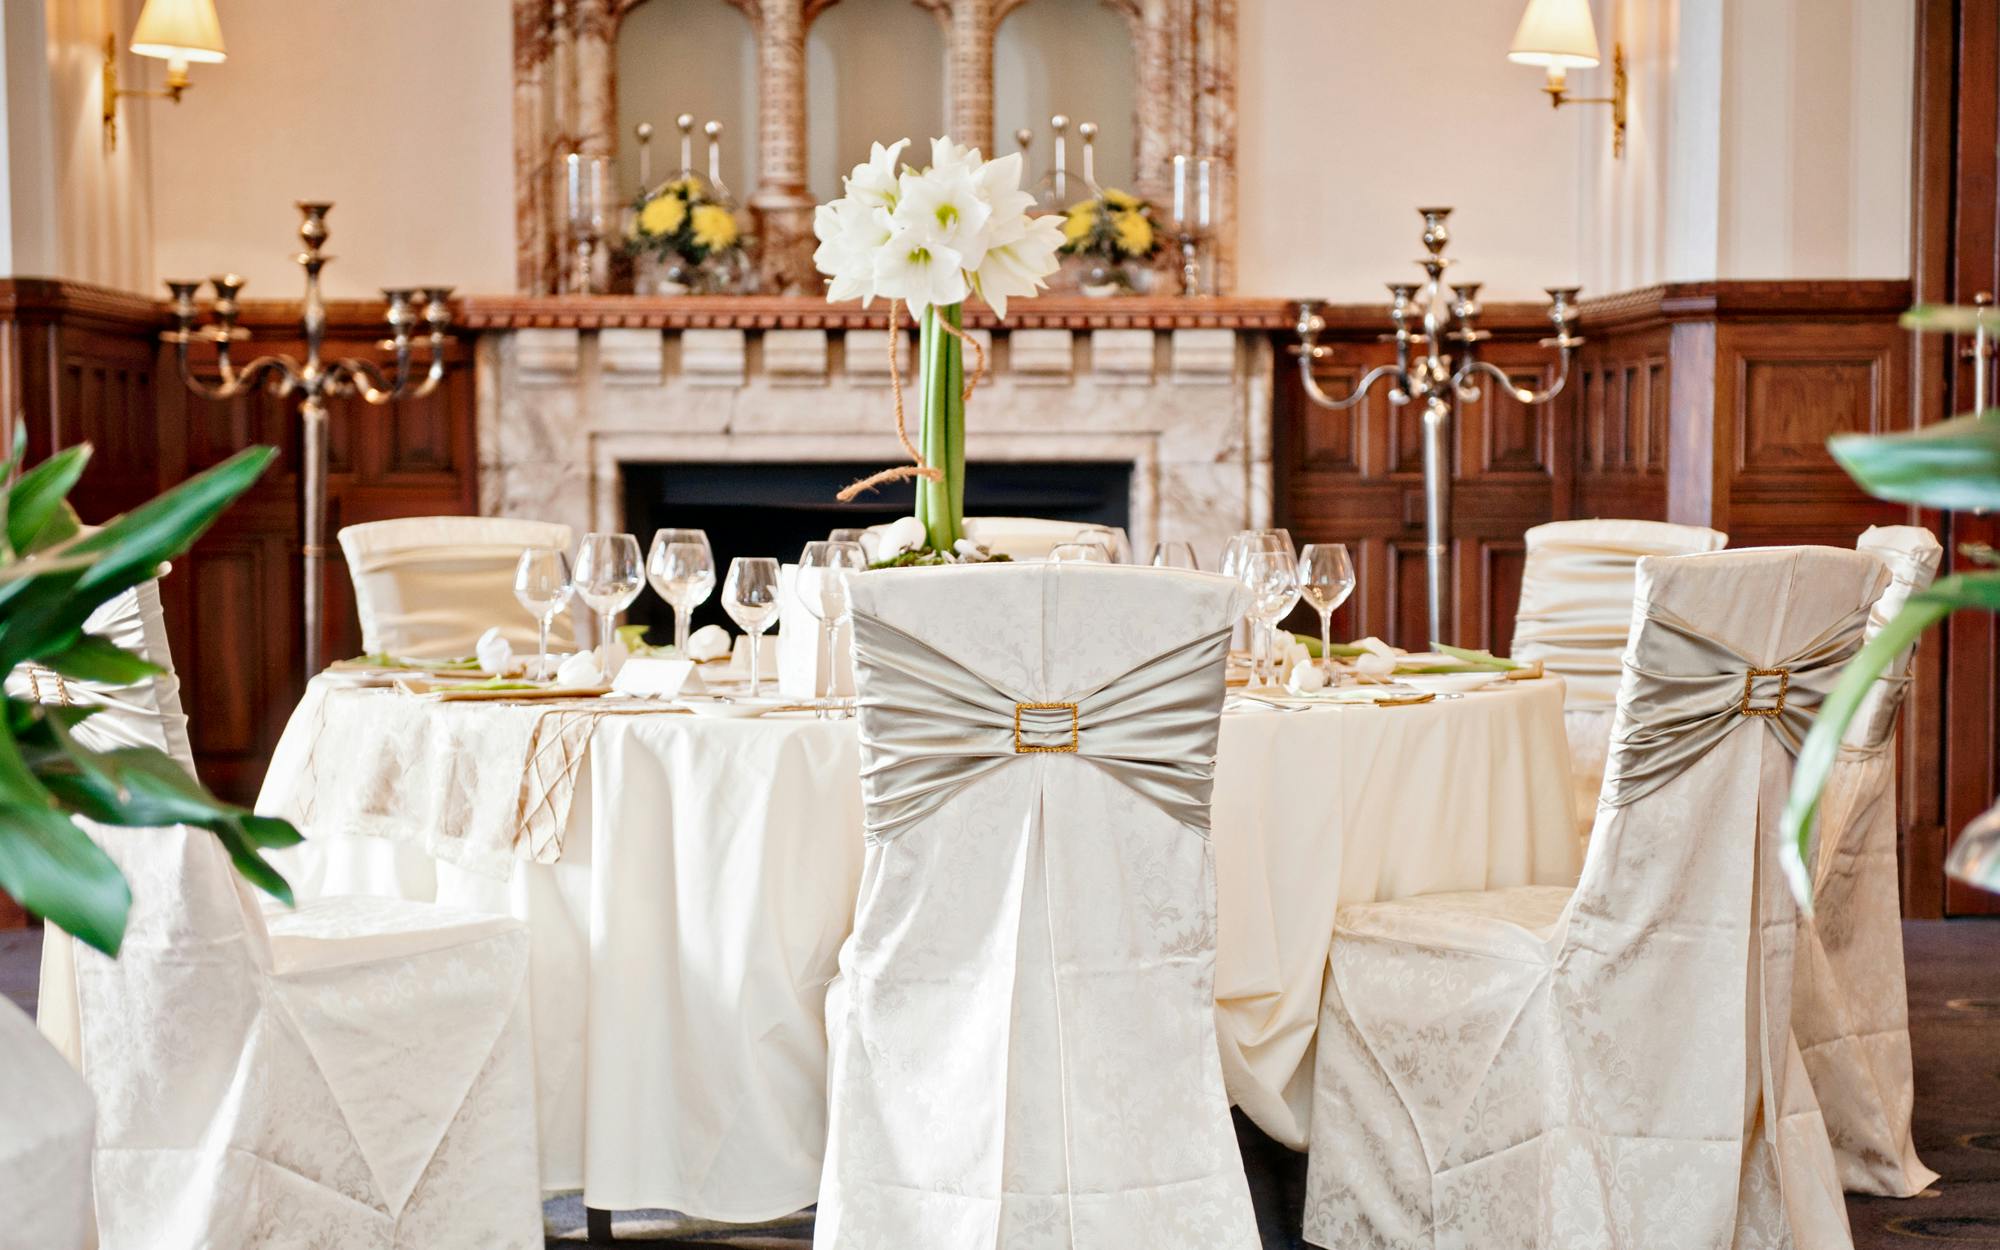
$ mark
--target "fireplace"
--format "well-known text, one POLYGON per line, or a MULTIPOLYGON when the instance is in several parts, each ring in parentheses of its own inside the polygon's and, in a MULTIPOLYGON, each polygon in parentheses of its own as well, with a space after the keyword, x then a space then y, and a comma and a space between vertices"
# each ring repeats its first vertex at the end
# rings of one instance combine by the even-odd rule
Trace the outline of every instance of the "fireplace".
MULTIPOLYGON (((879 463, 842 461, 763 463, 735 462, 621 464, 624 527, 648 544, 655 529, 666 525, 703 529, 711 537, 719 581, 734 556, 763 554, 794 561, 806 541, 825 538, 830 529, 881 524, 913 513, 914 488, 909 482, 890 483, 847 504, 834 498, 843 486, 878 469, 879 463)), ((1132 466, 1129 462, 988 461, 967 466, 966 501, 967 515, 1030 516, 1123 527, 1129 525, 1132 466)), ((648 624, 655 642, 670 637, 671 609, 650 593, 632 607, 627 622, 648 624)), ((718 623, 732 628, 716 594, 694 614, 695 625, 718 623)))

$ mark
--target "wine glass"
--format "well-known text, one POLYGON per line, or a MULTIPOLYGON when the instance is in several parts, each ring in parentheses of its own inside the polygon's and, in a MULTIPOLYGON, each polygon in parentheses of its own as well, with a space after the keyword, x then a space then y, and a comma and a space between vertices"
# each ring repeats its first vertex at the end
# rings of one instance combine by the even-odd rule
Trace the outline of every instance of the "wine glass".
POLYGON ((1129 563, 1131 556, 1128 542, 1119 530, 1108 526, 1088 526, 1078 532, 1071 541, 1085 543, 1095 543, 1103 547, 1107 554, 1107 561, 1113 563, 1129 563))
POLYGON ((715 585, 715 567, 711 548, 704 531, 697 529, 662 528, 655 533, 645 569, 653 590, 674 609, 674 645, 677 658, 685 658, 692 610, 707 600, 715 585))
MULTIPOLYGON (((1248 615, 1261 627, 1260 635, 1268 633, 1275 638, 1275 626, 1298 602, 1301 594, 1298 566, 1288 551, 1261 550, 1246 553, 1243 557, 1240 578, 1251 594, 1248 615)), ((1253 680, 1262 680, 1266 664, 1263 656, 1253 661, 1253 680)), ((1275 681, 1275 663, 1271 661, 1272 677, 1275 681)), ((1258 650, 1268 655, 1269 648, 1260 646, 1258 650)))
MULTIPOLYGON (((1245 529, 1231 538, 1224 548, 1221 569, 1223 575, 1242 579, 1243 563, 1247 554, 1254 551, 1280 551, 1290 560, 1295 554, 1288 530, 1281 528, 1245 529)), ((1253 671, 1267 639, 1260 635, 1254 624, 1247 632, 1252 654, 1253 671)))
POLYGON ((548 636, 550 623, 569 603, 574 593, 569 562, 565 553, 558 548, 531 548, 524 551, 517 562, 513 586, 516 601, 538 621, 538 658, 534 676, 539 679, 548 676, 548 636))
POLYGON ((585 535, 579 547, 573 580, 577 595, 598 617, 603 677, 608 680, 612 675, 613 656, 612 643, 616 616, 635 600, 646 582, 637 537, 628 533, 591 533, 585 535))
POLYGON ((840 543, 844 542, 860 545, 866 532, 865 528, 844 527, 832 529, 829 533, 826 541, 840 543))
POLYGON ((1154 567, 1198 570, 1199 566, 1193 549, 1190 543, 1183 541, 1163 541, 1155 545, 1150 563, 1154 567))
POLYGON ((1107 548, 1100 542, 1079 540, 1055 545, 1051 550, 1049 560, 1055 563, 1111 563, 1111 557, 1107 548))
POLYGON ((826 676, 824 712, 833 709, 836 689, 836 642, 838 625, 851 614, 847 580, 852 573, 866 568, 866 557, 858 541, 826 541, 807 542, 799 563, 798 595, 807 608, 821 623, 821 637, 826 676))
POLYGON ((780 603, 779 565, 777 559, 766 557, 738 557, 733 559, 723 584, 722 603, 726 612, 747 636, 750 656, 750 698, 759 696, 761 637, 778 614, 780 603))
POLYGON ((1332 674, 1332 659, 1330 636, 1331 614, 1349 597, 1355 584, 1355 574, 1348 550, 1343 543, 1311 543, 1302 548, 1297 569, 1298 580, 1304 599, 1319 614, 1321 626, 1322 664, 1332 674))

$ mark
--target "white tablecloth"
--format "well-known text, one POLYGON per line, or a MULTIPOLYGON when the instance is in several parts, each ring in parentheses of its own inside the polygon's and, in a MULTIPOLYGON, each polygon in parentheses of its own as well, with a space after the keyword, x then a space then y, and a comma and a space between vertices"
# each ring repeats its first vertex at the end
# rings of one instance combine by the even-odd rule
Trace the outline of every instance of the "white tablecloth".
MULTIPOLYGON (((723 722, 666 714, 607 716, 595 724, 558 863, 519 861, 506 881, 432 859, 421 842, 318 827, 284 862, 303 898, 324 892, 386 893, 505 911, 528 920, 535 936, 533 987, 545 1187, 581 1188, 592 1207, 665 1207, 719 1220, 769 1219, 814 1201, 824 1126, 822 995, 849 924, 862 853, 854 723, 790 718, 723 722)), ((1225 1075, 1232 1098, 1273 1138, 1303 1149, 1322 974, 1338 905, 1428 892, 1573 881, 1578 870, 1559 679, 1542 679, 1419 706, 1225 714, 1217 771, 1213 825, 1218 880, 1217 1009, 1225 1075)), ((326 689, 315 682, 279 749, 259 810, 291 809, 326 689)))

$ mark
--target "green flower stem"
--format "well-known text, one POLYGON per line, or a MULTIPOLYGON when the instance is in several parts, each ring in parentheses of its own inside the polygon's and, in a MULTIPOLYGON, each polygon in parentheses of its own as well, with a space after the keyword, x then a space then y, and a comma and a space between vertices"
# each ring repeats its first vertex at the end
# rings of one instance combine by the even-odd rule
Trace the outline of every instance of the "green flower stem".
POLYGON ((942 470, 941 481, 918 480, 915 516, 925 526, 928 544, 935 550, 949 551, 962 535, 964 455, 963 347, 959 338, 938 327, 940 317, 955 328, 962 324, 962 305, 926 308, 921 324, 919 349, 920 361, 921 425, 919 443, 925 462, 942 470))

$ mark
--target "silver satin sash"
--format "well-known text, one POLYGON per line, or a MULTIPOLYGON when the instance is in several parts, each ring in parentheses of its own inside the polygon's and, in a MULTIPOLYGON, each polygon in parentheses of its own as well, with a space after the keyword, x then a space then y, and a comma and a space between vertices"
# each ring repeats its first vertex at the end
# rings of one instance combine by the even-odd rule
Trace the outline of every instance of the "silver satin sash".
POLYGON ((955 793, 1013 761, 1051 753, 1073 754, 1089 762, 1182 823, 1207 833, 1229 629, 1183 643, 1090 690, 1056 700, 1028 698, 1004 688, 893 625, 858 610, 852 614, 866 828, 869 838, 882 839, 943 806, 955 793))
POLYGON ((1868 609, 1864 604, 1787 658, 1759 665, 1664 610, 1649 611, 1625 665, 1632 687, 1615 729, 1600 803, 1621 808, 1665 785, 1713 749, 1729 734, 1748 724, 1763 723, 1796 756, 1817 712, 1848 660, 1861 648, 1868 609))
POLYGON ((1575 708, 1614 706, 1621 658, 1628 639, 1637 559, 1652 552, 1624 547, 1564 543, 1547 545, 1533 554, 1535 589, 1518 611, 1511 655, 1522 661, 1540 659, 1549 670, 1562 674, 1569 684, 1565 706, 1575 708))

